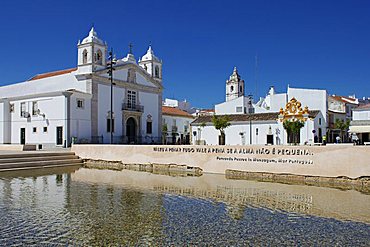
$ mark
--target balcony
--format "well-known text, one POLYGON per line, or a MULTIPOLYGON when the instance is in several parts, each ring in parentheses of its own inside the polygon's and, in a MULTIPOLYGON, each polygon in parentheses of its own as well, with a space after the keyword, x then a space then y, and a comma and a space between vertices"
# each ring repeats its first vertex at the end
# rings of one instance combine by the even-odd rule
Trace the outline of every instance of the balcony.
POLYGON ((123 103, 122 106, 122 110, 131 111, 139 112, 143 112, 144 110, 144 106, 140 105, 136 105, 125 103, 123 103))

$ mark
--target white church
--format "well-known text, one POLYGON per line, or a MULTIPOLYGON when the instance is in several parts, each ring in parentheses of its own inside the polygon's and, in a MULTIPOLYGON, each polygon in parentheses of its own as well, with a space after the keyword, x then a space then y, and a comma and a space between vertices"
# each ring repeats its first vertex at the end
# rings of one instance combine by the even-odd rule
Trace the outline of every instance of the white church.
POLYGON ((6 86, 0 87, 0 144, 37 144, 41 147, 68 146, 73 142, 100 143, 110 143, 111 131, 113 134, 112 143, 149 143, 158 142, 161 135, 162 114, 161 109, 163 88, 162 83, 162 61, 155 56, 151 46, 143 56, 137 62, 131 50, 124 58, 115 61, 113 76, 113 113, 110 112, 111 90, 111 83, 107 70, 107 43, 101 41, 93 27, 86 38, 78 42, 77 49, 78 54, 77 67, 69 69, 46 73, 37 75, 26 81, 6 86))
MULTIPOLYGON (((304 124, 297 139, 299 144, 313 144, 320 141, 327 131, 327 99, 328 95, 326 90, 314 89, 288 88, 286 93, 276 93, 273 87, 271 87, 266 97, 261 99, 255 104, 251 96, 245 96, 245 82, 241 78, 236 68, 235 68, 226 83, 226 101, 222 103, 215 105, 215 116, 227 116, 231 125, 225 129, 225 145, 264 145, 268 144, 273 145, 282 145, 289 144, 291 139, 287 132, 282 125, 285 120, 294 118, 303 121, 304 124)), ((192 138, 193 144, 217 145, 219 142, 218 138, 220 133, 213 125, 212 121, 213 115, 200 116, 192 122, 192 138)))

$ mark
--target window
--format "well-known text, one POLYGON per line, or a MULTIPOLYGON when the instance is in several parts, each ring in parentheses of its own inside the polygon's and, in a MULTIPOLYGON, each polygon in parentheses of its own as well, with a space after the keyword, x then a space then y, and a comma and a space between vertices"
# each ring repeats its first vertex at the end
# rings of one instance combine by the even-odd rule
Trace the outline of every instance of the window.
MULTIPOLYGON (((110 129, 111 125, 111 119, 108 118, 107 121, 107 132, 111 132, 111 127, 110 129)), ((112 119, 112 132, 114 132, 114 119, 112 119)))
POLYGON ((155 66, 155 77, 158 78, 159 78, 159 66, 157 66, 159 65, 155 66))
POLYGON ((14 111, 14 104, 10 104, 10 113, 13 113, 14 111))
POLYGON ((114 132, 114 113, 111 114, 110 110, 107 115, 107 127, 106 125, 107 129, 107 132, 114 132), (112 126, 112 130, 111 128, 112 126))
POLYGON ((147 115, 147 121, 146 130, 147 134, 152 134, 152 117, 149 113, 149 115, 147 115))
POLYGON ((83 51, 83 64, 86 64, 87 62, 88 53, 86 49, 83 51))
POLYGON ((152 122, 151 121, 147 121, 147 123, 146 130, 147 134, 152 134, 152 122))
POLYGON ((98 50, 96 54, 95 60, 98 64, 102 64, 102 54, 101 50, 98 50))
POLYGON ((319 118, 319 125, 321 125, 321 118, 319 118))
POLYGON ((84 107, 84 100, 82 99, 77 99, 77 108, 79 108, 83 109, 84 107))
POLYGON ((21 109, 20 116, 23 117, 24 117, 26 112, 26 106, 25 102, 22 102, 21 105, 20 111, 21 109))
POLYGON ((243 112, 243 107, 236 107, 236 112, 243 112))
POLYGON ((243 91, 243 87, 241 85, 240 87, 240 92, 242 92, 243 91))
POLYGON ((33 133, 37 133, 37 127, 33 127, 33 133))
POLYGON ((43 132, 46 133, 48 129, 48 127, 43 127, 43 132))
POLYGON ((38 115, 39 111, 38 110, 38 104, 35 100, 33 103, 32 101, 32 115, 34 116, 38 115))
POLYGON ((184 125, 184 133, 187 133, 188 131, 188 125, 184 125))
POLYGON ((127 93, 127 107, 130 109, 134 108, 136 105, 136 92, 134 91, 128 90, 127 93))
POLYGON ((187 133, 189 129, 189 121, 186 121, 184 127, 184 133, 187 133))
POLYGON ((232 85, 230 88, 230 92, 233 92, 234 88, 232 85))

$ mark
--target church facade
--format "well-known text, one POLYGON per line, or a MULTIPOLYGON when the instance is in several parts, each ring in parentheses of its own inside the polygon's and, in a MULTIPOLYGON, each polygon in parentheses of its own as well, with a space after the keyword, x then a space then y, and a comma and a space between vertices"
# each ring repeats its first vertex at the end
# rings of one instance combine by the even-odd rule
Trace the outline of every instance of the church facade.
POLYGON ((0 144, 42 144, 46 146, 69 146, 72 142, 89 143, 111 143, 111 133, 113 133, 112 143, 150 143, 157 142, 161 134, 162 115, 161 110, 163 88, 162 83, 162 61, 155 56, 151 46, 143 56, 137 62, 131 50, 123 59, 116 59, 113 74, 112 107, 113 111, 111 113, 111 81, 108 73, 107 48, 107 43, 101 40, 93 27, 86 38, 78 42, 77 48, 78 56, 76 68, 46 73, 37 75, 26 81, 6 86, 0 87, 0 144))

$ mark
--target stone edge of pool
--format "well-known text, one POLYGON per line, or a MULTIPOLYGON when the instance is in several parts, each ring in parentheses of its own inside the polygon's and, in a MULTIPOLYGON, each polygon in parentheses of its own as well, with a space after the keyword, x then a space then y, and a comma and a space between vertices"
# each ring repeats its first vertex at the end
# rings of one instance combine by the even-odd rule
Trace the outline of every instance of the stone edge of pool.
POLYGON ((113 166, 124 165, 125 167, 137 165, 136 170, 164 170, 184 172, 189 172, 194 174, 209 173, 225 174, 227 178, 240 179, 255 179, 265 181, 280 181, 308 184, 339 185, 347 187, 362 187, 369 188, 370 172, 370 146, 333 145, 329 146, 266 146, 262 145, 244 146, 202 146, 186 145, 182 146, 174 145, 96 145, 88 144, 84 145, 73 145, 71 151, 84 160, 114 162, 113 166))

